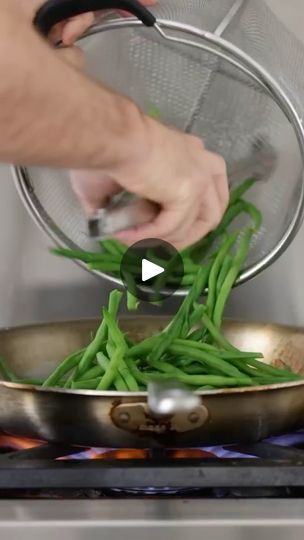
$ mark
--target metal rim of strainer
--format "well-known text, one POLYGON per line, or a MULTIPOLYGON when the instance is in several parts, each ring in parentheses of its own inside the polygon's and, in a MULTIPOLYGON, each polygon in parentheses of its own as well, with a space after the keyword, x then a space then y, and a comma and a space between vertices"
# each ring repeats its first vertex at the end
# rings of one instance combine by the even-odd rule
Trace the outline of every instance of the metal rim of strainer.
MULTIPOLYGON (((261 64, 257 62, 243 51, 228 41, 213 33, 199 29, 194 26, 175 21, 159 19, 150 31, 158 31, 163 38, 170 41, 198 48, 221 58, 240 70, 262 87, 277 104, 287 119, 293 126, 297 139, 304 167, 304 128, 301 116, 297 113, 297 108, 285 91, 261 64), (202 40, 202 44, 186 38, 177 38, 166 33, 165 30, 179 31, 202 40)), ((58 247, 79 248, 54 222, 38 199, 26 168, 18 166, 13 166, 12 171, 17 190, 26 208, 38 227, 52 239, 58 247)), ((304 217, 304 175, 303 178, 300 196, 291 222, 275 247, 258 261, 243 271, 236 282, 236 285, 240 285, 255 277, 279 258, 288 248, 298 232, 304 217)), ((122 28, 129 28, 144 25, 137 19, 131 18, 105 21, 95 25, 78 40, 80 42, 84 39, 98 33, 110 30, 118 30, 122 28)), ((107 280, 119 286, 123 285, 121 280, 103 272, 88 269, 85 263, 78 261, 74 261, 80 266, 97 277, 107 280)), ((184 296, 188 295, 188 289, 179 289, 173 295, 178 296, 184 296)), ((165 289, 166 294, 171 292, 165 289)), ((150 291, 148 286, 145 291, 150 291)))

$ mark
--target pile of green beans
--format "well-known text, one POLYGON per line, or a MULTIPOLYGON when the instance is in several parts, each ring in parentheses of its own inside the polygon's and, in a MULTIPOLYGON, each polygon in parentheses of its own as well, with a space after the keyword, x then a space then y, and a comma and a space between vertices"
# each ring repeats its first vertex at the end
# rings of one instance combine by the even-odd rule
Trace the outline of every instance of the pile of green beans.
MULTIPOLYGON (((92 341, 84 348, 71 354, 43 381, 21 380, 8 369, 4 361, 0 359, 0 371, 4 379, 46 387, 59 387, 77 390, 124 391, 138 392, 146 389, 150 381, 160 379, 175 379, 195 390, 206 390, 283 383, 300 380, 300 376, 286 369, 279 369, 265 364, 261 353, 240 351, 229 342, 222 331, 222 323, 225 307, 232 289, 246 262, 251 240, 261 225, 261 214, 252 204, 243 200, 243 194, 253 185, 253 180, 248 180, 231 193, 229 206, 219 227, 200 242, 184 251, 183 255, 187 264, 189 291, 169 325, 157 334, 136 342, 120 329, 118 314, 125 293, 114 289, 110 294, 107 308, 103 309, 102 321, 92 341), (229 232, 229 226, 235 218, 244 212, 249 215, 250 224, 239 233, 229 232), (207 297, 202 296, 207 289, 207 297)), ((104 271, 118 266, 126 247, 116 241, 102 241, 103 251, 97 254, 65 250, 55 250, 58 254, 83 260, 89 265, 103 265, 104 271)), ((138 300, 128 293, 127 306, 130 311, 138 308, 138 300)))
MULTIPOLYGON (((20 379, 8 369, 4 361, 0 358, 0 371, 5 380, 44 387, 54 387, 78 390, 115 390, 119 392, 146 390, 148 383, 154 380, 172 379, 177 380, 194 390, 206 390, 250 386, 265 385, 295 381, 302 378, 287 369, 279 369, 263 363, 260 352, 246 352, 236 349, 225 337, 217 325, 216 308, 219 299, 222 310, 222 300, 219 294, 212 313, 209 306, 200 302, 206 281, 211 276, 212 266, 208 273, 204 267, 198 272, 192 288, 168 326, 157 334, 135 343, 120 328, 118 320, 118 311, 124 295, 121 291, 113 290, 110 294, 108 307, 103 309, 103 319, 92 341, 84 348, 71 354, 44 381, 20 379)), ((224 280, 221 292, 225 297, 228 281, 224 280)), ((238 252, 233 259, 238 264, 238 252)))
MULTIPOLYGON (((247 215, 252 223, 251 231, 256 231, 260 228, 262 220, 261 213, 250 202, 243 200, 243 195, 251 188, 255 181, 253 178, 249 178, 237 188, 231 192, 229 205, 220 225, 203 239, 194 245, 186 249, 181 254, 183 259, 184 273, 180 284, 180 276, 174 274, 174 264, 167 282, 162 285, 167 288, 176 287, 176 281, 184 288, 190 288, 193 284, 196 276, 202 264, 212 261, 218 247, 226 236, 230 226, 240 215, 247 215)), ((90 270, 111 274, 114 277, 120 279, 120 270, 122 259, 127 249, 123 244, 116 240, 108 239, 99 242, 100 250, 95 252, 62 248, 55 248, 50 251, 54 254, 66 258, 84 262, 90 270)), ((220 280, 217 284, 224 279, 225 271, 231 263, 229 249, 229 245, 225 245, 226 255, 222 250, 221 255, 222 260, 217 260, 217 267, 222 269, 220 280)), ((130 267, 131 274, 141 280, 141 266, 135 262, 134 268, 130 267)), ((166 262, 157 258, 151 249, 150 259, 157 264, 166 266, 166 262)), ((136 306, 136 301, 130 296, 129 303, 136 306)), ((251 232, 246 233, 250 241, 252 236, 251 232)), ((230 274, 230 280, 235 281, 234 276, 230 274)), ((177 272, 180 271, 179 265, 176 265, 177 272)), ((231 237, 231 246, 235 243, 231 237)))

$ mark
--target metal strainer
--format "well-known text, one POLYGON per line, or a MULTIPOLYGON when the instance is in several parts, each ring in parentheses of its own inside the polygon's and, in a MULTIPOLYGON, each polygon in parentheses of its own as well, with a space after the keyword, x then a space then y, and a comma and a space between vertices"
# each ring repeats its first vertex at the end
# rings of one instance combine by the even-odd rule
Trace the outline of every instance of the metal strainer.
MULTIPOLYGON (((161 0, 151 13, 131 0, 113 2, 102 0, 53 0, 45 5, 36 17, 36 24, 46 35, 54 23, 81 12, 115 7, 126 9, 138 18, 121 18, 113 13, 98 21, 79 42, 85 52, 87 72, 114 89, 127 95, 147 112, 153 106, 159 110, 163 122, 202 137, 207 148, 222 155, 227 163, 231 185, 236 185, 249 176, 257 176, 259 180, 248 196, 263 213, 263 226, 252 242, 247 267, 239 278, 239 283, 246 281, 264 269, 280 256, 293 239, 301 223, 303 212, 303 184, 304 132, 302 122, 304 87, 304 48, 276 17, 263 0, 161 0)), ((24 202, 34 219, 58 244, 74 248, 95 249, 95 242, 88 236, 86 220, 69 184, 67 172, 42 168, 14 168, 16 184, 24 202)), ((117 283, 115 278, 100 272, 94 273, 117 283)), ((234 227, 246 225, 243 217, 234 227)), ((183 295, 188 291, 177 291, 183 295)))

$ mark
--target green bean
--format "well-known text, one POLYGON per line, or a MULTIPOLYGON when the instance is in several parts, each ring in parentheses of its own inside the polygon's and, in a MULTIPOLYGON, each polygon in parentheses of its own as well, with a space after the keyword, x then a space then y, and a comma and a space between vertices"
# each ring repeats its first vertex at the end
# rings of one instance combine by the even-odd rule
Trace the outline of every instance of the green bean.
POLYGON ((124 350, 122 347, 118 346, 110 361, 107 369, 96 387, 97 390, 108 390, 112 384, 117 375, 118 368, 120 363, 124 356, 124 350))
POLYGON ((204 330, 205 329, 199 328, 195 330, 192 331, 187 337, 187 339, 190 341, 200 341, 202 338, 202 334, 204 330))
POLYGON ((70 374, 68 378, 63 382, 63 388, 65 388, 67 389, 72 387, 72 383, 75 379, 75 375, 77 372, 77 367, 78 367, 77 365, 75 369, 74 367, 70 374))
POLYGON ((233 351, 237 351, 237 349, 231 344, 229 342, 221 333, 218 329, 209 318, 207 314, 206 313, 202 315, 202 321, 208 331, 212 337, 213 339, 218 345, 223 347, 224 349, 233 351))
POLYGON ((126 356, 125 361, 130 372, 137 381, 140 384, 147 385, 149 381, 148 377, 143 373, 140 370, 136 365, 134 361, 131 357, 127 357, 126 356))
POLYGON ((254 231, 250 229, 244 232, 244 236, 241 238, 239 247, 237 252, 234 258, 232 266, 227 275, 225 279, 217 299, 216 304, 214 310, 213 320, 215 327, 220 328, 222 320, 224 310, 228 297, 233 286, 242 268, 248 253, 250 242, 254 231))
POLYGON ((190 314, 193 304, 200 296, 203 290, 208 278, 209 269, 204 268, 200 268, 195 280, 194 284, 188 295, 183 302, 178 312, 166 330, 159 336, 158 343, 154 345, 148 359, 151 364, 162 356, 169 346, 172 341, 179 335, 183 336, 188 334, 190 328, 191 322, 189 322, 190 314))
POLYGON ((180 333, 180 337, 186 337, 191 329, 191 325, 190 316, 193 309, 193 304, 198 301, 201 295, 204 290, 208 280, 211 264, 205 267, 201 267, 196 277, 193 285, 187 296, 183 302, 177 314, 174 318, 172 323, 173 329, 175 325, 179 324, 181 319, 183 323, 183 327, 180 333))
MULTIPOLYGON (((202 363, 199 363, 195 362, 190 365, 186 366, 185 366, 181 369, 187 374, 196 374, 200 375, 207 374, 211 374, 206 367, 207 366, 203 366, 202 363)), ((218 373, 219 372, 215 373, 218 374, 218 373)))
POLYGON ((200 322, 202 321, 202 317, 205 313, 206 311, 206 306, 195 303, 193 305, 193 311, 190 318, 189 326, 190 330, 196 325, 200 322))
POLYGON ((97 366, 94 366, 83 374, 78 379, 78 381, 86 380, 95 379, 101 376, 104 372, 100 366, 99 365, 95 365, 97 366))
POLYGON ((71 387, 72 389, 79 390, 94 390, 97 388, 100 383, 100 376, 99 378, 87 380, 77 381, 73 381, 71 387))
POLYGON ((284 370, 276 369, 275 368, 271 371, 264 370, 262 366, 267 366, 261 362, 255 362, 254 359, 249 359, 243 360, 238 358, 230 359, 230 362, 237 366, 245 373, 246 373, 254 379, 263 380, 269 379, 271 385, 273 380, 279 382, 282 380, 289 381, 298 380, 298 376, 290 372, 284 370), (261 365, 255 365, 259 363, 261 365))
POLYGON ((123 359, 120 363, 119 369, 119 373, 123 378, 127 386, 127 389, 132 392, 137 392, 139 389, 136 378, 133 375, 128 368, 125 361, 123 359))
MULTIPOLYGON (((97 388, 99 390, 105 390, 109 388, 113 381, 117 377, 117 373, 123 366, 124 355, 127 349, 127 346, 123 335, 118 326, 114 317, 108 310, 105 309, 103 310, 104 320, 106 323, 108 328, 109 336, 115 346, 115 350, 112 346, 110 363, 97 388)), ((125 380, 127 387, 130 382, 125 380)), ((132 379, 132 383, 134 382, 132 379)))
MULTIPOLYGON (((187 274, 191 274, 195 275, 199 269, 201 267, 200 266, 193 263, 189 257, 183 257, 183 261, 184 273, 187 274)), ((167 261, 159 257, 154 253, 153 249, 149 249, 148 251, 147 249, 147 259, 161 266, 162 266, 166 267, 167 263, 167 261)), ((175 272, 174 266, 172 270, 174 274, 174 270, 175 272)))
POLYGON ((114 256, 98 252, 91 252, 79 250, 75 250, 64 248, 52 248, 50 252, 55 255, 71 259, 76 259, 88 263, 103 263, 107 262, 114 263, 113 257, 114 256))
POLYGON ((64 376, 68 373, 80 363, 83 356, 85 352, 85 348, 81 350, 76 352, 67 357, 62 363, 57 366, 57 367, 51 374, 43 383, 43 387, 53 387, 58 385, 64 376))
POLYGON ((236 368, 227 361, 217 356, 213 353, 202 350, 200 350, 177 344, 171 344, 169 348, 169 352, 174 354, 178 354, 185 355, 187 354, 198 361, 202 361, 204 365, 209 367, 211 369, 215 369, 222 374, 227 375, 233 377, 243 377, 243 373, 236 368))
POLYGON ((210 233, 210 236, 214 238, 214 240, 218 238, 222 235, 225 234, 228 228, 233 221, 243 212, 244 212, 244 202, 242 201, 237 201, 229 207, 228 208, 221 222, 217 228, 213 233, 210 233))
MULTIPOLYGON (((88 268, 92 270, 98 270, 104 272, 115 272, 120 275, 121 267, 121 263, 119 262, 103 261, 99 262, 95 261, 97 262, 92 262, 88 264, 88 268)), ((128 270, 136 275, 140 275, 140 269, 137 267, 131 266, 128 266, 128 270)))
POLYGON ((252 386, 252 381, 250 378, 243 375, 240 377, 220 376, 216 375, 190 375, 183 372, 183 371, 173 367, 172 365, 165 362, 155 362, 154 368, 158 369, 159 371, 163 371, 167 374, 176 377, 179 381, 192 386, 201 386, 206 384, 210 384, 212 386, 217 386, 221 387, 226 386, 252 386))
POLYGON ((159 335, 155 335, 147 338, 137 343, 126 352, 127 357, 140 357, 148 355, 149 353, 158 341, 159 339, 159 335))
POLYGON ((99 242, 102 248, 102 249, 112 255, 120 261, 127 249, 127 247, 117 241, 113 240, 103 240, 99 242))
POLYGON ((280 368, 276 368, 270 365, 255 359, 256 358, 250 358, 252 359, 248 359, 248 363, 252 366, 258 369, 271 376, 275 376, 277 375, 294 377, 298 378, 298 375, 297 375, 290 371, 285 369, 280 368))
POLYGON ((180 281, 180 286, 184 287, 188 287, 192 286, 195 280, 196 275, 194 274, 188 274, 183 277, 181 283, 180 281))
POLYGON ((237 216, 241 214, 244 210, 244 205, 242 201, 237 201, 230 206, 229 206, 221 222, 218 227, 204 238, 189 248, 187 248, 182 252, 183 256, 190 256, 193 261, 202 261, 206 255, 207 251, 211 248, 213 244, 220 236, 224 234, 229 226, 237 216))
MULTIPOLYGON (((118 372, 114 379, 113 383, 115 387, 115 389, 119 392, 123 392, 128 391, 128 386, 127 386, 119 372, 118 372)), ((104 374, 106 372, 109 366, 110 360, 106 357, 104 353, 99 352, 98 354, 97 352, 97 361, 99 365, 102 369, 104 374)))
POLYGON ((128 247, 124 244, 121 242, 117 240, 111 240, 112 244, 116 246, 114 247, 120 252, 122 256, 125 254, 128 249, 128 247))
POLYGON ((0 357, 0 374, 1 372, 5 379, 6 380, 11 382, 15 382, 17 378, 14 373, 10 371, 7 367, 6 363, 4 359, 0 357))
POLYGON ((242 198, 245 193, 256 183, 256 179, 252 177, 253 178, 249 178, 243 182, 243 183, 233 190, 232 190, 230 194, 229 203, 231 205, 238 201, 237 200, 242 198))
MULTIPOLYGON (((138 391, 138 386, 136 380, 128 370, 125 363, 124 359, 122 359, 118 367, 118 373, 122 378, 127 388, 127 390, 132 391, 138 391)), ((112 341, 108 343, 107 348, 107 352, 110 359, 115 353, 116 347, 116 346, 113 341, 112 341)), ((122 338, 121 339, 120 337, 119 342, 121 346, 126 348, 126 344, 122 338)))
MULTIPOLYGON (((189 348, 189 350, 192 348, 218 354, 221 358, 226 359, 230 359, 236 357, 242 359, 247 359, 253 361, 257 358, 263 358, 263 355, 261 353, 253 352, 245 352, 237 350, 224 350, 218 349, 214 346, 206 343, 199 343, 194 341, 178 339, 175 339, 173 344, 178 345, 184 346, 189 348)), ((265 365, 263 362, 259 362, 260 364, 265 365)))
POLYGON ((174 335, 168 331, 167 333, 163 333, 157 343, 148 356, 148 360, 147 358, 149 364, 153 365, 153 362, 159 360, 161 357, 169 347, 172 342, 174 338, 174 335))
POLYGON ((262 215, 260 211, 251 203, 247 201, 242 201, 242 202, 244 206, 244 211, 249 214, 253 222, 254 226, 254 230, 257 231, 259 230, 262 224, 262 215))
POLYGON ((138 309, 139 305, 139 301, 135 296, 137 288, 136 286, 136 282, 132 273, 126 272, 124 274, 124 278, 127 285, 127 309, 130 311, 135 311, 138 309))
POLYGON ((37 379, 30 379, 24 378, 26 379, 19 378, 21 379, 17 379, 13 382, 15 382, 19 384, 35 386, 42 386, 43 384, 43 380, 37 379))
POLYGON ((219 273, 216 285, 216 295, 218 296, 219 293, 221 289, 225 279, 231 266, 233 259, 232 255, 228 254, 227 254, 224 259, 221 269, 219 273))
MULTIPOLYGON (((105 319, 104 319, 101 324, 97 331, 94 339, 89 345, 86 350, 79 364, 78 371, 76 375, 76 379, 88 370, 100 349, 101 349, 101 345, 107 337, 107 323, 105 319)), ((112 317, 116 317, 117 315, 123 294, 119 291, 115 290, 111 291, 109 301, 109 310, 112 317)))
POLYGON ((139 301, 132 293, 128 291, 127 294, 127 309, 130 311, 135 311, 138 309, 139 305, 139 301))
MULTIPOLYGON (((185 317, 189 309, 188 305, 192 298, 199 295, 199 290, 201 293, 203 280, 206 279, 203 269, 200 270, 196 279, 194 294, 191 289, 191 291, 184 301, 177 314, 173 319, 168 327, 156 337, 155 342, 153 342, 153 347, 150 347, 151 342, 145 340, 150 348, 150 352, 148 357, 148 361, 150 364, 158 360, 168 348, 170 344, 181 331, 184 324, 185 317)), ((139 356, 139 352, 138 348, 135 352, 133 348, 131 354, 139 356)), ((140 352, 142 355, 142 350, 140 352)))
POLYGON ((123 334, 119 328, 115 318, 115 314, 111 313, 110 310, 104 309, 103 312, 104 321, 106 322, 108 329, 109 335, 113 342, 114 342, 115 346, 119 347, 125 352, 127 349, 127 345, 125 340, 123 334))
POLYGON ((168 286, 177 288, 176 287, 177 284, 180 287, 188 287, 192 286, 196 276, 195 274, 186 274, 180 280, 180 277, 172 277, 171 275, 168 281, 168 286))
POLYGON ((186 257, 183 257, 183 261, 184 269, 185 274, 192 275, 196 275, 200 267, 200 265, 196 264, 193 263, 190 258, 186 257))
POLYGON ((227 238, 218 252, 210 271, 208 283, 207 314, 212 318, 214 308, 216 300, 216 286, 219 274, 225 258, 237 240, 238 234, 234 233, 227 238))
POLYGON ((168 282, 171 278, 172 272, 177 268, 183 273, 183 269, 180 268, 180 258, 179 253, 171 258, 169 262, 166 263, 166 271, 160 274, 159 275, 156 280, 153 287, 153 292, 152 301, 157 302, 162 300, 161 292, 164 288, 169 286, 168 282))

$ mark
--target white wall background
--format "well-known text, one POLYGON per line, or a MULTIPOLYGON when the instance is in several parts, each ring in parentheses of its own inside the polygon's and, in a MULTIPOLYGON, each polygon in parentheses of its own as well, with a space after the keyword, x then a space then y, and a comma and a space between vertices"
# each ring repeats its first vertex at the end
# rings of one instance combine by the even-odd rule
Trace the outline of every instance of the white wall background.
MULTIPOLYGON (((47 250, 49 243, 32 222, 23 208, 14 187, 9 168, 5 166, 0 167, 0 326, 25 323, 43 319, 89 316, 97 314, 110 286, 99 282, 72 263, 51 256, 47 250)), ((269 320, 294 324, 304 324, 304 289, 303 285, 304 249, 304 227, 286 254, 270 269, 250 283, 237 289, 233 294, 229 311, 232 316, 254 319, 269 320)), ((294 32, 304 41, 303 23, 304 19, 304 0, 267 0, 271 6, 294 32)), ((174 309, 175 303, 167 305, 166 310, 174 309)), ((304 54, 303 56, 303 78, 304 76, 304 54)))

